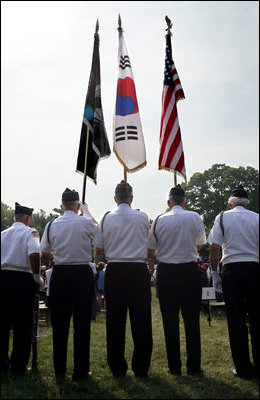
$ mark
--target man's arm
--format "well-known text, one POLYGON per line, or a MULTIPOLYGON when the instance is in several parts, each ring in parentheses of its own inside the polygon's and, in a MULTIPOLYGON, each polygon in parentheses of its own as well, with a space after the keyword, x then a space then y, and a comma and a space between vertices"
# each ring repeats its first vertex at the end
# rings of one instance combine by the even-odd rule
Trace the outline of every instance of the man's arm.
POLYGON ((105 256, 104 248, 102 248, 96 247, 96 254, 100 256, 105 256))
POLYGON ((148 249, 148 259, 150 259, 155 260, 155 259, 157 255, 157 250, 152 249, 148 249))
POLYGON ((210 256, 210 262, 212 270, 213 271, 217 271, 217 270, 219 259, 220 245, 216 244, 217 243, 212 243, 210 249, 210 253, 209 258, 210 256))
POLYGON ((29 255, 29 260, 31 269, 34 275, 35 274, 39 274, 40 270, 40 254, 38 253, 33 253, 29 255))
POLYGON ((52 262, 53 258, 53 252, 45 253, 46 252, 41 252, 41 257, 45 259, 51 260, 52 262))

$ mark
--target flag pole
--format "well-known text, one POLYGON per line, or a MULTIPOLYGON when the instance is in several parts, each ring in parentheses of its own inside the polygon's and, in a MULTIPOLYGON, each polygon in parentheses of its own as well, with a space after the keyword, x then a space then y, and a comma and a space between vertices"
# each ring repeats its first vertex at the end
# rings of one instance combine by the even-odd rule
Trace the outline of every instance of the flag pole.
POLYGON ((88 151, 89 133, 89 127, 87 127, 87 131, 86 144, 85 156, 84 171, 83 183, 82 200, 83 205, 85 201, 86 184, 87 170, 87 157, 88 151))
POLYGON ((122 31, 121 17, 119 13, 118 20, 118 26, 117 30, 120 31, 122 31))
MULTIPOLYGON (((86 187, 87 169, 87 160, 88 152, 89 134, 89 128, 87 125, 86 147, 85 152, 84 175, 83 180, 82 202, 84 205, 85 199, 86 187)), ((97 34, 99 29, 99 24, 98 19, 97 19, 95 31, 95 34, 97 34)))
POLYGON ((177 186, 177 177, 176 170, 174 170, 174 186, 177 186))
MULTIPOLYGON (((169 16, 165 16, 165 20, 167 24, 167 28, 168 27, 166 30, 167 32, 168 33, 166 34, 171 36, 172 34, 171 32, 172 24, 171 20, 167 17, 169 16)), ((176 170, 174 170, 174 186, 178 185, 177 184, 177 177, 176 170)))
MULTIPOLYGON (((121 17, 119 13, 118 18, 118 26, 117 30, 120 32, 122 32, 122 26, 121 17)), ((127 182, 127 172, 125 168, 124 169, 124 181, 127 182)))

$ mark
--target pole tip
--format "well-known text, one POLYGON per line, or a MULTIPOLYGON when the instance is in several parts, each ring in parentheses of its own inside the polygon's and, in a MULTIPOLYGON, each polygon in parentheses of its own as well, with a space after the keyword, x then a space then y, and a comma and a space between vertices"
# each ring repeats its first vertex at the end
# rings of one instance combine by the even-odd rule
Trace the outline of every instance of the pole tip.
POLYGON ((166 30, 167 32, 167 34, 171 35, 171 30, 170 30, 172 27, 172 23, 170 19, 169 20, 168 16, 165 16, 165 20, 167 24, 167 26, 168 26, 166 30))
POLYGON ((118 29, 117 27, 118 31, 122 31, 121 17, 119 13, 118 20, 118 29))
POLYGON ((97 34, 99 30, 99 23, 98 18, 96 24, 95 33, 97 34))

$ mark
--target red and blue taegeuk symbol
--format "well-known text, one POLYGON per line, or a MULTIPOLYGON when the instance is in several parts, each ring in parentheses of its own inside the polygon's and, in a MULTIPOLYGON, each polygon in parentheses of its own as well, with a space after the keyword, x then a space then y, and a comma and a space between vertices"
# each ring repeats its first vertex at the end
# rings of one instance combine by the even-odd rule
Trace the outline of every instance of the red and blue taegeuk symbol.
POLYGON ((133 80, 129 77, 127 77, 123 79, 118 79, 117 89, 116 108, 116 115, 125 116, 131 114, 139 113, 138 112, 139 110, 136 96, 135 87, 133 80))

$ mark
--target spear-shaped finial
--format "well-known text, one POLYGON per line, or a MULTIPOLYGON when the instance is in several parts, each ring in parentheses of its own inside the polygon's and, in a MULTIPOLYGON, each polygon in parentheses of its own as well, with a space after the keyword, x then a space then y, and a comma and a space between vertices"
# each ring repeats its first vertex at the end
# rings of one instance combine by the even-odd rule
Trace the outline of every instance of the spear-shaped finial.
POLYGON ((99 30, 99 22, 97 18, 96 27, 95 33, 97 34, 99 30))
POLYGON ((165 16, 165 20, 167 24, 168 28, 166 29, 167 33, 167 34, 172 35, 171 32, 171 30, 170 30, 172 27, 172 23, 170 19, 169 20, 168 16, 165 16))
POLYGON ((121 17, 119 13, 118 22, 118 28, 117 28, 120 33, 122 30, 121 21, 121 17))

